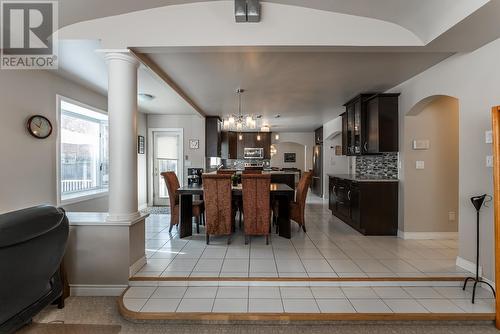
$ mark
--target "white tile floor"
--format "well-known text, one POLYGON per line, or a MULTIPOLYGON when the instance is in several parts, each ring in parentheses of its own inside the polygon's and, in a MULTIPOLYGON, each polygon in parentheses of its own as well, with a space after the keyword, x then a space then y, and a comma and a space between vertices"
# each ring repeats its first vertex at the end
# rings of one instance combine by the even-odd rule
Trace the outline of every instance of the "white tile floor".
MULTIPOLYGON (((131 286, 124 296, 124 306, 130 310, 137 312, 201 312, 238 313, 360 313, 493 313, 495 308, 492 294, 487 289, 479 288, 475 305, 471 303, 471 287, 464 291, 455 284, 455 286, 422 286, 416 287, 404 286, 398 287, 376 286, 372 287, 320 286, 181 286, 131 286)), ((168 282, 162 284, 174 284, 168 282)))
POLYGON ((146 220, 146 234, 147 264, 134 276, 143 277, 306 277, 410 277, 465 276, 465 271, 455 265, 457 253, 457 240, 403 240, 396 237, 367 237, 360 234, 333 216, 324 201, 309 193, 306 214, 307 234, 298 229, 296 224, 292 221, 292 239, 286 239, 273 234, 270 245, 266 246, 263 237, 253 237, 249 245, 244 245, 244 236, 238 228, 230 246, 226 244, 226 237, 212 237, 210 246, 206 246, 203 226, 200 233, 184 239, 178 237, 176 227, 170 235, 168 231, 170 216, 155 213, 146 220))

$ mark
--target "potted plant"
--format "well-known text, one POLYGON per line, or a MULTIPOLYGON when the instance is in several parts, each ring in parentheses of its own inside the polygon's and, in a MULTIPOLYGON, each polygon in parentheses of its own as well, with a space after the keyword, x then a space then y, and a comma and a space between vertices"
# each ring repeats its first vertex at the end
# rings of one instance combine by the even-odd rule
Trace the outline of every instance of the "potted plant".
POLYGON ((238 177, 236 173, 234 173, 231 177, 232 182, 233 186, 237 186, 238 184, 238 177))

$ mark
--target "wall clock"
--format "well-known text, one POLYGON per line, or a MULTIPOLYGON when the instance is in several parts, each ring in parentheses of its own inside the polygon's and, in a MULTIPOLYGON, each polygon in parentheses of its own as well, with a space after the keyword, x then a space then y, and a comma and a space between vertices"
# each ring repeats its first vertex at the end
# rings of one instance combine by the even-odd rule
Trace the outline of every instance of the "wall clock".
POLYGON ((33 136, 38 139, 43 139, 49 137, 52 132, 52 125, 50 121, 45 117, 41 115, 34 115, 28 119, 27 124, 27 128, 29 133, 33 136))
POLYGON ((197 139, 190 139, 189 142, 189 148, 192 149, 199 149, 199 140, 197 139))

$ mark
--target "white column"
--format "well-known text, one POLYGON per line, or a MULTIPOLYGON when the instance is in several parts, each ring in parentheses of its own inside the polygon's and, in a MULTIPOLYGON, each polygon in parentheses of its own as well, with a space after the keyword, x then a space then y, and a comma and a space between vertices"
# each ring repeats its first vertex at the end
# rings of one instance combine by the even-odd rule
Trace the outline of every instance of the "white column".
POLYGON ((130 221, 139 217, 138 207, 137 164, 137 114, 138 110, 137 99, 137 74, 139 63, 135 57, 125 51, 123 52, 109 52, 104 56, 108 66, 108 104, 109 126, 109 210, 108 221, 130 221))

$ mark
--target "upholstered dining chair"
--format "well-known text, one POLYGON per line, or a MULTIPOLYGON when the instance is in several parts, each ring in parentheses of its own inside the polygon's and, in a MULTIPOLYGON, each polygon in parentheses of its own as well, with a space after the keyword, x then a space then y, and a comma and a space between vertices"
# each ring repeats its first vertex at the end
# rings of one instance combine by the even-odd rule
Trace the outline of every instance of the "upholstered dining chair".
POLYGON ((305 233, 306 232, 305 221, 305 204, 308 191, 311 183, 312 177, 312 172, 304 172, 301 177, 297 186, 295 201, 290 203, 290 218, 299 224, 299 228, 301 227, 305 233))
POLYGON ((236 170, 230 169, 224 169, 220 170, 217 170, 217 174, 224 175, 232 175, 236 173, 236 170))
POLYGON ((233 230, 234 215, 232 201, 232 186, 231 175, 225 174, 203 174, 204 200, 206 204, 206 219, 205 223, 206 239, 206 243, 209 244, 210 240, 210 235, 228 235, 228 244, 230 244, 233 230))
MULTIPOLYGON (((169 195, 171 216, 169 231, 170 233, 174 225, 179 225, 179 195, 177 192, 177 190, 180 186, 178 178, 175 172, 169 172, 162 172, 161 174, 165 181, 169 195)), ((199 233, 199 226, 201 221, 205 220, 204 207, 204 200, 193 200, 193 210, 192 208, 193 215, 196 219, 197 229, 197 233, 199 233)))
POLYGON ((249 238, 252 235, 262 235, 266 236, 266 244, 269 244, 270 222, 271 218, 270 197, 270 192, 271 174, 242 174, 242 186, 244 221, 245 244, 248 244, 249 238))

